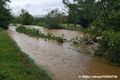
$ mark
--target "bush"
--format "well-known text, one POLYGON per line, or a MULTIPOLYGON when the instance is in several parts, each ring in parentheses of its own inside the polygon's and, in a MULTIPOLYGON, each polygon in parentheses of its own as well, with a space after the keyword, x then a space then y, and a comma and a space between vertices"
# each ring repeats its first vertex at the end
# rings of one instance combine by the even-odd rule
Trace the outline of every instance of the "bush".
POLYGON ((23 26, 24 25, 31 25, 32 23, 33 21, 34 23, 34 19, 32 15, 28 13, 30 12, 27 11, 22 9, 21 12, 23 13, 19 16, 21 16, 23 26))
POLYGON ((74 44, 78 45, 81 41, 78 37, 73 37, 75 38, 71 38, 69 41, 74 44))
POLYGON ((58 9, 54 9, 56 10, 53 10, 46 15, 45 18, 45 24, 47 24, 47 28, 52 29, 59 29, 60 27, 61 20, 63 16, 63 12, 62 14, 58 9))
POLYGON ((67 39, 64 39, 64 35, 61 36, 61 37, 53 35, 52 33, 49 33, 46 35, 42 33, 40 33, 42 32, 37 29, 31 28, 33 29, 22 26, 19 26, 16 30, 18 32, 27 34, 34 37, 38 37, 51 39, 55 40, 61 43, 62 43, 67 39))
POLYGON ((107 59, 114 62, 120 63, 120 33, 119 32, 115 32, 111 30, 109 31, 104 31, 102 34, 102 38, 99 42, 100 46, 99 44, 99 53, 95 53, 96 55, 105 56, 106 56, 106 60, 107 59), (104 53, 107 52, 109 53, 104 53))

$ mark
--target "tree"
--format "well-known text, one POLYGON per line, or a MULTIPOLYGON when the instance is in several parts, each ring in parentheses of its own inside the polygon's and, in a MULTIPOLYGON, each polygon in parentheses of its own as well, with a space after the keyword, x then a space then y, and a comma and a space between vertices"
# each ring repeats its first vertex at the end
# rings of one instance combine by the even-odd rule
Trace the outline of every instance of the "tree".
POLYGON ((77 21, 77 23, 82 25, 83 27, 87 27, 92 25, 92 26, 100 28, 103 30, 114 29, 112 30, 116 31, 120 30, 120 21, 119 23, 120 17, 119 19, 120 13, 120 1, 118 0, 113 0, 115 1, 111 0, 73 0, 73 3, 70 3, 70 0, 63 0, 63 2, 69 9, 69 14, 68 16, 72 17, 67 19, 74 23, 77 21), (74 16, 71 16, 71 14, 74 15, 76 15, 74 16), (77 16, 78 17, 74 17, 76 16, 77 16))
POLYGON ((8 26, 12 17, 10 11, 11 10, 6 8, 7 4, 6 3, 11 1, 7 0, 0 0, 0 27, 4 29, 8 29, 8 26))
MULTIPOLYGON (((82 25, 83 26, 92 26, 92 28, 86 29, 87 33, 88 34, 95 37, 92 38, 95 39, 96 39, 96 36, 101 36, 101 39, 98 41, 99 43, 98 51, 97 51, 96 55, 104 56, 107 57, 108 60, 115 62, 120 63, 120 45, 119 47, 120 39, 119 41, 120 37, 120 0, 73 0, 74 2, 75 3, 70 3, 70 0, 63 0, 63 3, 69 7, 69 5, 76 5, 77 7, 75 12, 77 12, 77 17, 78 23, 82 25), (108 52, 107 54, 104 52, 108 52)), ((74 12, 73 14, 75 14, 74 12)), ((71 8, 70 9, 71 11, 71 8)), ((69 14, 70 16, 70 13, 69 14)))
POLYGON ((23 9, 21 10, 22 14, 20 15, 21 17, 23 26, 24 25, 31 25, 32 23, 33 21, 34 23, 34 19, 32 15, 30 14, 29 13, 29 12, 23 9))
POLYGON ((64 14, 64 13, 61 12, 57 9, 55 9, 51 11, 45 16, 45 23, 47 24, 48 28, 53 29, 58 29, 60 26, 61 20, 64 14))
POLYGON ((111 0, 102 0, 100 1, 95 3, 96 5, 97 10, 99 14, 98 15, 96 18, 96 20, 94 20, 96 26, 102 28, 104 30, 106 30, 113 29, 113 30, 118 32, 120 29, 119 25, 120 27, 120 21, 119 23, 120 17, 119 19, 120 15, 120 4, 119 6, 120 2, 119 0, 113 0, 115 1, 111 0))
POLYGON ((84 12, 85 14, 85 12, 82 5, 83 5, 84 2, 81 0, 82 1, 78 0, 80 1, 73 0, 73 4, 72 2, 71 4, 69 0, 63 0, 63 2, 66 6, 66 8, 67 6, 69 11, 68 12, 68 20, 67 20, 69 25, 70 23, 74 24, 76 27, 76 23, 77 24, 83 25, 81 26, 85 28, 89 26, 89 22, 85 16, 84 12))
POLYGON ((12 23, 21 24, 22 24, 22 20, 20 16, 18 17, 13 17, 12 22, 12 23))

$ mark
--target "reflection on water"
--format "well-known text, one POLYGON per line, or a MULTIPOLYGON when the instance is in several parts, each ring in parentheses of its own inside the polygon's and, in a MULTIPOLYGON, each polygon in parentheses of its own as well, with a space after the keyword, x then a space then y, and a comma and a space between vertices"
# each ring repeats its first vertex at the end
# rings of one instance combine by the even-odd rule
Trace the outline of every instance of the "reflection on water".
MULTIPOLYGON (((103 59, 102 58, 98 58, 90 56, 90 55, 83 54, 80 52, 87 51, 91 50, 91 45, 87 45, 81 44, 81 46, 75 46, 68 43, 59 43, 53 40, 51 40, 45 41, 45 39, 30 37, 24 34, 16 32, 15 29, 15 27, 10 26, 10 28, 8 31, 9 35, 15 40, 22 50, 23 51, 31 57, 38 65, 42 65, 46 68, 53 74, 53 78, 56 80, 84 80, 82 79, 79 79, 79 75, 116 75, 120 76, 120 68, 118 67, 113 66, 105 63, 103 59), (75 51, 78 50, 80 51, 75 51)), ((50 32, 54 34, 54 35, 58 35, 65 34, 65 38, 69 39, 76 36, 81 37, 82 35, 82 33, 81 32, 65 30, 45 30, 43 28, 39 28, 44 30, 42 30, 45 33, 50 32)), ((98 79, 94 79, 90 79, 91 80, 96 80, 98 79)), ((118 80, 116 79, 110 79, 111 80, 118 80)), ((99 79, 97 80, 102 80, 103 80, 103 79, 99 79)), ((89 79, 83 79, 86 80, 88 80, 89 79)), ((109 80, 107 79, 105 79, 104 80, 105 80, 109 80)), ((29 26, 32 27, 34 26, 29 26)), ((28 25, 27 27, 29 27, 28 25)))

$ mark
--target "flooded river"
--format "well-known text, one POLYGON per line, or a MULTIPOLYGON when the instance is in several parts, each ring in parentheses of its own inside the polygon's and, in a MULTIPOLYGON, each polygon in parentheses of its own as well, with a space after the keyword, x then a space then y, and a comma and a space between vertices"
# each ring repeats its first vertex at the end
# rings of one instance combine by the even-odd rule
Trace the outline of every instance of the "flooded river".
MULTIPOLYGON (((82 45, 80 46, 75 46, 69 43, 59 43, 53 40, 47 40, 47 41, 44 39, 32 37, 29 37, 29 36, 22 33, 19 33, 15 31, 15 27, 11 26, 10 27, 8 31, 9 35, 15 40, 21 49, 23 51, 27 54, 34 60, 37 65, 40 65, 47 69, 51 74, 54 79, 57 80, 110 80, 108 79, 82 79, 78 77, 81 75, 115 75, 120 76, 120 67, 113 66, 109 64, 105 63, 107 62, 103 60, 104 59, 98 57, 94 57, 90 55, 84 54, 82 52, 86 53, 90 51, 92 49, 91 45, 80 44, 82 45)), ((34 26, 25 26, 28 27, 33 27, 38 29, 45 33, 50 32, 54 34, 55 35, 59 36, 63 34, 65 34, 65 38, 68 39, 72 38, 78 36, 76 37, 81 37, 83 36, 82 32, 73 31, 67 30, 48 30, 40 27, 34 26)), ((116 79, 109 79, 112 80, 119 80, 118 78, 116 79)), ((93 47, 95 45, 94 43, 93 47)))

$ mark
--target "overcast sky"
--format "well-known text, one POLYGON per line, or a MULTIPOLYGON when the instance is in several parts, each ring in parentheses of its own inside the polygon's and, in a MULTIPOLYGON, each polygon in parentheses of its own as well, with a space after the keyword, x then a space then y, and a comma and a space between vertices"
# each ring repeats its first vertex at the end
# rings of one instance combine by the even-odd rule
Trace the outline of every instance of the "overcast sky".
POLYGON ((29 11, 30 14, 35 15, 44 15, 45 14, 52 9, 56 8, 60 8, 60 9, 65 6, 63 5, 62 0, 11 0, 11 3, 9 5, 12 10, 12 11, 14 14, 15 15, 19 15, 21 11, 22 8, 28 11, 29 11))

